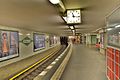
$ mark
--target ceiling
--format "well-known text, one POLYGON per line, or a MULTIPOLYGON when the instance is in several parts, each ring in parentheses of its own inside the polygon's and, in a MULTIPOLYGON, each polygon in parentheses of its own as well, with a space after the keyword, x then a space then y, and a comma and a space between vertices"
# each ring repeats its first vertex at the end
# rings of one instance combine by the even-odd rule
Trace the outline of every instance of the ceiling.
POLYGON ((110 27, 114 27, 118 25, 120 25, 120 6, 119 6, 114 10, 115 11, 111 13, 111 14, 107 16, 106 21, 107 19, 107 23, 108 25, 106 26, 110 27))
MULTIPOLYGON (((0 24, 2 25, 15 27, 25 29, 31 30, 44 32, 57 34, 62 35, 71 35, 72 33, 71 31, 65 23, 59 14, 59 12, 56 6, 51 4, 48 0, 0 0, 0 24)), ((99 28, 104 27, 105 27, 106 23, 105 22, 105 18, 113 9, 119 5, 120 1, 120 0, 62 0, 67 10, 68 9, 81 8, 82 19, 82 23, 78 25, 74 26, 76 27, 76 32, 79 33, 85 33, 94 31, 99 28)))

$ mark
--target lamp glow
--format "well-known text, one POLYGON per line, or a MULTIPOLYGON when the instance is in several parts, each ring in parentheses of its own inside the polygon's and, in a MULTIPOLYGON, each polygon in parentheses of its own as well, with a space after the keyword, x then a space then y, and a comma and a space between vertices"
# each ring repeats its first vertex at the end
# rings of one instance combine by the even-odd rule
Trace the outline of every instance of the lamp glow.
POLYGON ((63 17, 63 18, 67 23, 67 17, 63 17))
POLYGON ((72 30, 73 33, 75 33, 75 30, 72 30))
POLYGON ((19 35, 24 35, 21 33, 19 33, 19 35))
POLYGON ((53 4, 58 4, 60 1, 61 0, 48 0, 53 4))
POLYGON ((115 26, 115 28, 119 28, 120 26, 120 25, 116 25, 118 26, 115 26))
POLYGON ((31 34, 29 33, 25 35, 29 36, 31 34))
POLYGON ((113 30, 112 29, 112 28, 108 28, 107 31, 113 30))
POLYGON ((70 29, 74 29, 74 27, 72 26, 70 26, 70 29))

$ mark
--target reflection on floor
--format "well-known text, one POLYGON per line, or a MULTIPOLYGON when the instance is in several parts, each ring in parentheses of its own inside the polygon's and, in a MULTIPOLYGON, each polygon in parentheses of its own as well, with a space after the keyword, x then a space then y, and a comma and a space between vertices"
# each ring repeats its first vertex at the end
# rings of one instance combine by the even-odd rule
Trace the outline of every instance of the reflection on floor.
POLYGON ((89 48, 83 45, 74 45, 73 48, 73 52, 70 60, 62 76, 61 80, 107 80, 106 76, 106 72, 104 71, 106 71, 105 62, 105 56, 100 54, 98 51, 93 48, 94 49, 90 48, 89 48))

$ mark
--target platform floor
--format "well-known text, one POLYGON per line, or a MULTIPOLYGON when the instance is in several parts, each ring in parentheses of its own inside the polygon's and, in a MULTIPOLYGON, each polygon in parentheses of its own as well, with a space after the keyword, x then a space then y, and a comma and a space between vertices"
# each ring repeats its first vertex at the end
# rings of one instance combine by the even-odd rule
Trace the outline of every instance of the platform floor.
POLYGON ((61 80, 107 80, 106 76, 106 72, 104 71, 106 71, 105 62, 105 56, 99 53, 96 49, 92 48, 89 48, 84 45, 73 45, 73 52, 69 62, 61 78, 61 80))

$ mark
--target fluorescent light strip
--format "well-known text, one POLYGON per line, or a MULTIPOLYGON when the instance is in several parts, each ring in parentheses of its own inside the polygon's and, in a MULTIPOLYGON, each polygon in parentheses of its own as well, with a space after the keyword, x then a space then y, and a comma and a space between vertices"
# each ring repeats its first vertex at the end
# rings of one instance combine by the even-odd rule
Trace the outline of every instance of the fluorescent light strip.
POLYGON ((72 26, 70 26, 70 29, 74 29, 74 27, 72 26))
POLYGON ((67 23, 67 17, 63 17, 63 18, 67 23))
POLYGON ((75 30, 71 30, 73 31, 74 34, 75 32, 75 30))
POLYGON ((27 34, 25 34, 29 36, 31 34, 29 33, 27 34))
POLYGON ((52 4, 56 4, 60 3, 60 0, 49 0, 52 4))
POLYGON ((19 35, 24 35, 21 33, 19 33, 19 35))
POLYGON ((108 28, 107 31, 113 30, 112 29, 112 28, 108 28))
POLYGON ((120 26, 120 25, 116 25, 118 26, 115 26, 115 28, 119 28, 120 26))

